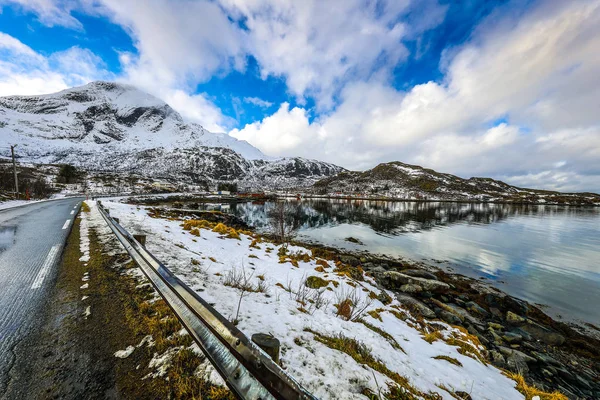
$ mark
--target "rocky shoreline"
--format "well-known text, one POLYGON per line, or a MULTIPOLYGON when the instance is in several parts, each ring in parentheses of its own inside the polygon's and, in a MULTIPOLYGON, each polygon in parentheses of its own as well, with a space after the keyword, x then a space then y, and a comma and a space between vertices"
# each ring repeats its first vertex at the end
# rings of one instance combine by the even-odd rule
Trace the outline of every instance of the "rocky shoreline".
MULTIPOLYGON (((453 325, 464 327, 471 334, 477 337, 486 349, 486 359, 496 367, 523 375, 527 383, 548 392, 558 391, 571 399, 600 399, 600 340, 567 323, 552 319, 537 306, 509 295, 486 283, 463 275, 446 272, 427 264, 381 257, 365 253, 356 254, 309 243, 297 243, 305 246, 325 250, 334 254, 341 262, 361 269, 373 276, 381 287, 393 292, 398 301, 416 316, 432 320, 438 319, 453 325)), ((599 330, 592 325, 588 325, 588 329, 599 330)))
MULTIPOLYGON (((391 258, 366 252, 354 253, 313 243, 298 241, 293 243, 311 249, 316 253, 326 254, 328 259, 339 261, 374 277, 379 286, 393 292, 398 301, 416 317, 431 320, 441 320, 449 324, 462 327, 478 339, 486 349, 484 353, 487 362, 503 370, 521 374, 528 384, 547 392, 557 391, 572 399, 600 399, 600 329, 590 324, 585 328, 558 321, 545 314, 540 307, 509 295, 485 282, 459 274, 447 272, 426 263, 391 258)), ((190 217, 218 222, 240 229, 252 229, 241 219, 233 215, 219 212, 156 207, 149 208, 149 214, 170 218, 190 217)))

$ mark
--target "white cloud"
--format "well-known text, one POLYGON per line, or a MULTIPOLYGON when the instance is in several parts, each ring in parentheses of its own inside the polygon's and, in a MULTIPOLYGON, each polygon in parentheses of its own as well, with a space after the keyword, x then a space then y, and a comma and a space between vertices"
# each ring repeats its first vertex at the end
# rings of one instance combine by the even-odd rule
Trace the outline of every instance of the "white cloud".
MULTIPOLYGON (((247 55, 257 58, 261 77, 281 77, 299 104, 311 96, 317 105, 311 110, 282 103, 274 114, 230 132, 234 136, 245 139, 272 155, 298 155, 321 159, 356 169, 369 168, 380 162, 398 159, 462 175, 488 175, 531 186, 553 187, 550 178, 572 177, 584 188, 600 190, 600 118, 596 109, 600 101, 600 57, 600 0, 532 3, 523 13, 512 13, 509 7, 502 7, 482 22, 463 45, 445 51, 440 67, 444 79, 414 86, 402 92, 389 86, 392 69, 409 55, 401 41, 418 39, 421 32, 437 25, 443 18, 446 9, 431 2, 391 1, 243 0, 189 1, 150 0, 142 7, 134 0, 62 1, 35 0, 10 0, 28 11, 36 12, 40 21, 48 25, 59 24, 79 29, 72 19, 71 9, 106 16, 126 29, 138 50, 136 54, 121 53, 123 75, 118 77, 170 102, 185 117, 216 131, 232 127, 232 120, 225 117, 207 94, 194 94, 198 83, 234 70, 244 71, 247 55), (490 129, 491 122, 501 119, 508 121, 490 129)), ((74 48, 45 58, 9 35, 0 37, 0 73, 0 93, 53 91, 102 73, 101 61, 84 49, 74 48)), ((257 97, 244 97, 243 102, 266 108, 273 105, 257 97)))
POLYGON ((50 93, 65 89, 69 87, 84 84, 95 79, 107 79, 113 77, 103 69, 104 65, 101 59, 88 50, 77 47, 73 47, 62 52, 56 52, 47 57, 41 55, 12 36, 0 32, 0 86, 0 96, 13 95, 30 95, 50 93))
POLYGON ((408 53, 401 41, 406 34, 406 27, 398 18, 408 11, 409 0, 394 1, 368 2, 357 0, 333 0, 329 1, 309 0, 304 1, 256 0, 221 0, 232 15, 243 20, 248 29, 245 36, 249 51, 258 60, 263 78, 271 75, 285 78, 289 91, 300 99, 308 96, 316 98, 319 108, 330 108, 333 104, 333 96, 349 80, 367 78, 374 74, 382 73, 386 75, 408 53))
MULTIPOLYGON (((241 71, 245 66, 245 53, 242 44, 240 31, 215 2, 184 0, 173 1, 163 0, 148 0, 141 6, 138 0, 101 0, 100 5, 95 8, 95 12, 107 16, 114 22, 124 27, 130 33, 140 56, 129 55, 126 74, 133 76, 139 74, 163 81, 172 87, 185 88, 193 88, 199 82, 208 80, 215 74, 222 74, 233 68, 241 71)), ((136 79, 141 81, 144 77, 136 79)))
POLYGON ((273 103, 262 99, 257 97, 244 97, 243 100, 246 103, 252 104, 259 107, 263 108, 267 108, 272 107, 273 103))
POLYGON ((554 176, 562 187, 575 188, 561 183, 560 177, 571 176, 584 189, 600 191, 600 117, 596 106, 600 103, 600 81, 597 77, 600 65, 600 1, 552 3, 543 2, 519 19, 493 15, 477 29, 471 41, 447 54, 443 62, 444 80, 415 86, 406 92, 397 91, 378 80, 348 83, 341 93, 339 107, 309 124, 303 118, 291 118, 291 110, 296 115, 306 115, 307 110, 282 108, 261 123, 254 123, 234 133, 272 155, 297 153, 336 162, 348 168, 362 169, 383 161, 398 160, 416 163, 465 176, 486 174, 531 186, 555 187, 547 177, 554 176), (277 119, 296 122, 296 128, 287 127, 285 132, 294 132, 296 147, 277 143, 277 119), (490 122, 506 116, 510 122, 490 129, 485 128, 490 122), (570 170, 556 174, 557 162, 565 162, 570 170))
POLYGON ((278 154, 285 153, 290 150, 297 151, 302 144, 317 136, 316 127, 310 125, 305 110, 301 108, 296 107, 290 110, 288 103, 283 103, 276 113, 264 119, 260 122, 249 124, 242 130, 235 129, 230 131, 230 135, 239 139, 253 143, 264 151, 270 154, 278 154))
POLYGON ((79 1, 75 0, 0 0, 0 8, 4 5, 16 5, 26 12, 33 12, 37 15, 40 22, 47 26, 61 26, 81 30, 82 26, 80 22, 71 15, 71 11, 75 8, 79 6, 79 1))
POLYGON ((205 94, 197 94, 191 95, 181 90, 164 88, 160 94, 163 100, 180 113, 184 119, 201 124, 207 130, 218 133, 226 132, 228 127, 233 126, 233 121, 222 114, 221 110, 212 103, 205 94))

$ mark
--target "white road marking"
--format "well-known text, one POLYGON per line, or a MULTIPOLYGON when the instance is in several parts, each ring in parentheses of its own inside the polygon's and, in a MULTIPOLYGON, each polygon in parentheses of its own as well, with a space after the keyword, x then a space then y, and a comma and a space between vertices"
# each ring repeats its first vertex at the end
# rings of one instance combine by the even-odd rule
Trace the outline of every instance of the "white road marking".
POLYGON ((55 261, 57 256, 60 254, 60 245, 54 245, 50 250, 42 266, 31 287, 31 289, 36 289, 40 288, 51 267, 55 261))
POLYGON ((74 214, 74 210, 73 209, 70 213, 72 216, 74 214))
POLYGON ((68 228, 70 224, 71 220, 72 219, 70 219, 66 220, 66 221, 62 228, 64 230, 68 228))

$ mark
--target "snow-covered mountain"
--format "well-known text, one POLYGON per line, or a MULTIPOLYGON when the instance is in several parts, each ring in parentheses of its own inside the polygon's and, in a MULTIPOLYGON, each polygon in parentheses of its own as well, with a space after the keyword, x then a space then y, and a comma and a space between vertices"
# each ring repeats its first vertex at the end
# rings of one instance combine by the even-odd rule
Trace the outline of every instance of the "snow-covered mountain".
POLYGON ((595 204, 600 204, 600 195, 592 193, 564 193, 515 187, 500 181, 489 178, 475 178, 464 179, 454 175, 439 172, 421 167, 400 162, 389 162, 377 165, 375 168, 362 172, 345 171, 335 176, 329 177, 315 183, 309 192, 322 195, 352 195, 364 197, 441 200, 476 201, 500 201, 524 203, 595 204))
POLYGON ((34 96, 13 96, 0 98, 0 147, 18 143, 18 156, 23 161, 48 164, 57 163, 69 163, 91 171, 123 172, 190 182, 204 182, 218 180, 236 180, 243 186, 258 187, 276 187, 307 186, 320 179, 337 174, 344 169, 331 164, 298 158, 270 158, 245 141, 238 140, 226 134, 209 132, 198 124, 187 122, 167 104, 153 96, 128 85, 109 82, 94 82, 83 86, 69 89, 53 94, 34 96))

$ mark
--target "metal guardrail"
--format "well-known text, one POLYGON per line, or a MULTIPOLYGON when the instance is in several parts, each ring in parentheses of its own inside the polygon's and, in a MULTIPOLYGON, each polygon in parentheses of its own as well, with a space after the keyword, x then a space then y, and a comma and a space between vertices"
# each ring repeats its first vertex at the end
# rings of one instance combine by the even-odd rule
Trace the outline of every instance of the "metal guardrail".
POLYGON ((107 213, 99 200, 99 211, 113 232, 159 293, 171 308, 182 324, 193 338, 235 395, 242 400, 265 400, 269 399, 286 400, 296 399, 317 400, 246 336, 208 304, 195 292, 188 287, 151 254, 129 233, 107 213))

